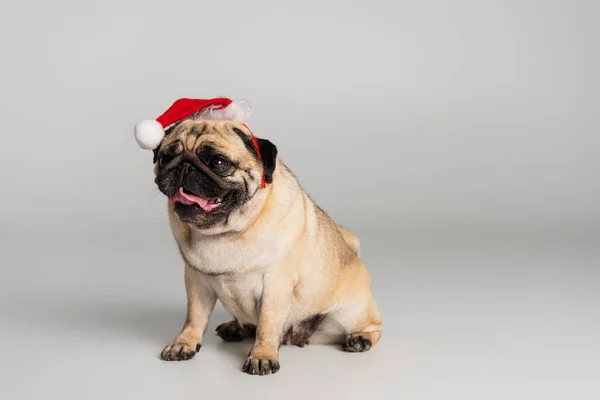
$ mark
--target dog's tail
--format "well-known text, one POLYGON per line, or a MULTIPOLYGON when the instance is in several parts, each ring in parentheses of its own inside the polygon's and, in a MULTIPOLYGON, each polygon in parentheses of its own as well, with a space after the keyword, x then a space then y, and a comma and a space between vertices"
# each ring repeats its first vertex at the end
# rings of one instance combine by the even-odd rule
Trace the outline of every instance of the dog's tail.
POLYGON ((338 226, 338 228, 344 239, 348 244, 357 256, 360 256, 360 243, 359 239, 356 234, 353 233, 353 232, 346 228, 342 226, 338 226))

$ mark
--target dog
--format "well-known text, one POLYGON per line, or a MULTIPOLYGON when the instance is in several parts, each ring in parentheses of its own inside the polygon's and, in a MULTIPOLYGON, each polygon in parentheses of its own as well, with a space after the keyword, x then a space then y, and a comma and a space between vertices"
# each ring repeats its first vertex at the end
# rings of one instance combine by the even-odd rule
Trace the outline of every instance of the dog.
POLYGON ((264 375, 275 373, 280 369, 278 352, 281 343, 303 347, 309 344, 338 344, 345 352, 364 352, 376 345, 382 334, 382 321, 373 295, 370 276, 359 256, 361 242, 353 232, 335 223, 303 190, 295 176, 279 157, 277 147, 268 140, 254 137, 245 124, 233 121, 187 119, 171 128, 158 148, 154 149, 154 176, 159 190, 168 197, 168 213, 171 228, 183 261, 188 313, 184 326, 173 342, 164 348, 160 357, 167 361, 189 360, 200 350, 209 318, 218 299, 233 317, 232 321, 219 325, 215 333, 227 342, 253 338, 254 344, 242 368, 247 374, 264 375))

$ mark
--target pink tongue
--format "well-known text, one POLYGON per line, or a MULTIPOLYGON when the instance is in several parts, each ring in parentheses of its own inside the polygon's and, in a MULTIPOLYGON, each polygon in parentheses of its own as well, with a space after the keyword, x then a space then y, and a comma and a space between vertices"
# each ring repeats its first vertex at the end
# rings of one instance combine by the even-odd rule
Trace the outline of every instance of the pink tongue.
POLYGON ((191 205, 196 204, 206 211, 212 210, 219 205, 215 203, 209 203, 209 200, 204 198, 185 193, 182 187, 180 187, 179 191, 174 195, 170 199, 170 203, 174 204, 178 202, 187 205, 191 205))

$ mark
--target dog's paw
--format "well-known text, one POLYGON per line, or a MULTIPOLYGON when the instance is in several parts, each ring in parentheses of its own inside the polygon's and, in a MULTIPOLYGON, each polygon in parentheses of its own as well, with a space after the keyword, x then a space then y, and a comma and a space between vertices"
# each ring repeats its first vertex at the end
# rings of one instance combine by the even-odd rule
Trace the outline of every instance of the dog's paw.
POLYGON ((279 371, 280 365, 278 361, 274 359, 260 359, 249 356, 246 361, 242 368, 243 372, 253 375, 266 375, 273 374, 279 371))
POLYGON ((246 325, 242 326, 235 320, 219 325, 216 329, 216 334, 220 337, 225 341, 232 342, 238 342, 243 340, 255 334, 255 326, 251 325, 246 325))
POLYGON ((342 350, 346 352, 361 352, 368 351, 372 346, 372 341, 369 339, 360 335, 359 333, 354 335, 349 335, 343 345, 342 350))
POLYGON ((170 345, 166 346, 162 351, 160 356, 162 360, 169 361, 180 361, 192 359, 195 355, 201 348, 201 344, 191 345, 175 342, 170 345))

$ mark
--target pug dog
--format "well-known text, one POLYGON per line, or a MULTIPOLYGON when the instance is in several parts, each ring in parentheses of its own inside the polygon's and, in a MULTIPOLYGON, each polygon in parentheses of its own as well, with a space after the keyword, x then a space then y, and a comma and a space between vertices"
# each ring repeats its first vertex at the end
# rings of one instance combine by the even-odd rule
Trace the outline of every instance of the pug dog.
POLYGON ((160 355, 164 361, 190 360, 201 348, 208 321, 218 299, 233 317, 231 321, 218 326, 216 332, 223 340, 233 342, 253 337, 254 344, 241 369, 248 374, 265 375, 276 373, 280 368, 278 352, 280 345, 337 344, 345 352, 364 352, 376 345, 382 335, 382 323, 372 291, 370 276, 359 256, 360 241, 353 232, 335 223, 303 190, 294 175, 279 158, 277 147, 268 140, 256 138, 245 124, 233 121, 190 119, 174 125, 154 152, 156 186, 167 197, 170 225, 183 260, 187 307, 187 316, 182 330, 160 355))

